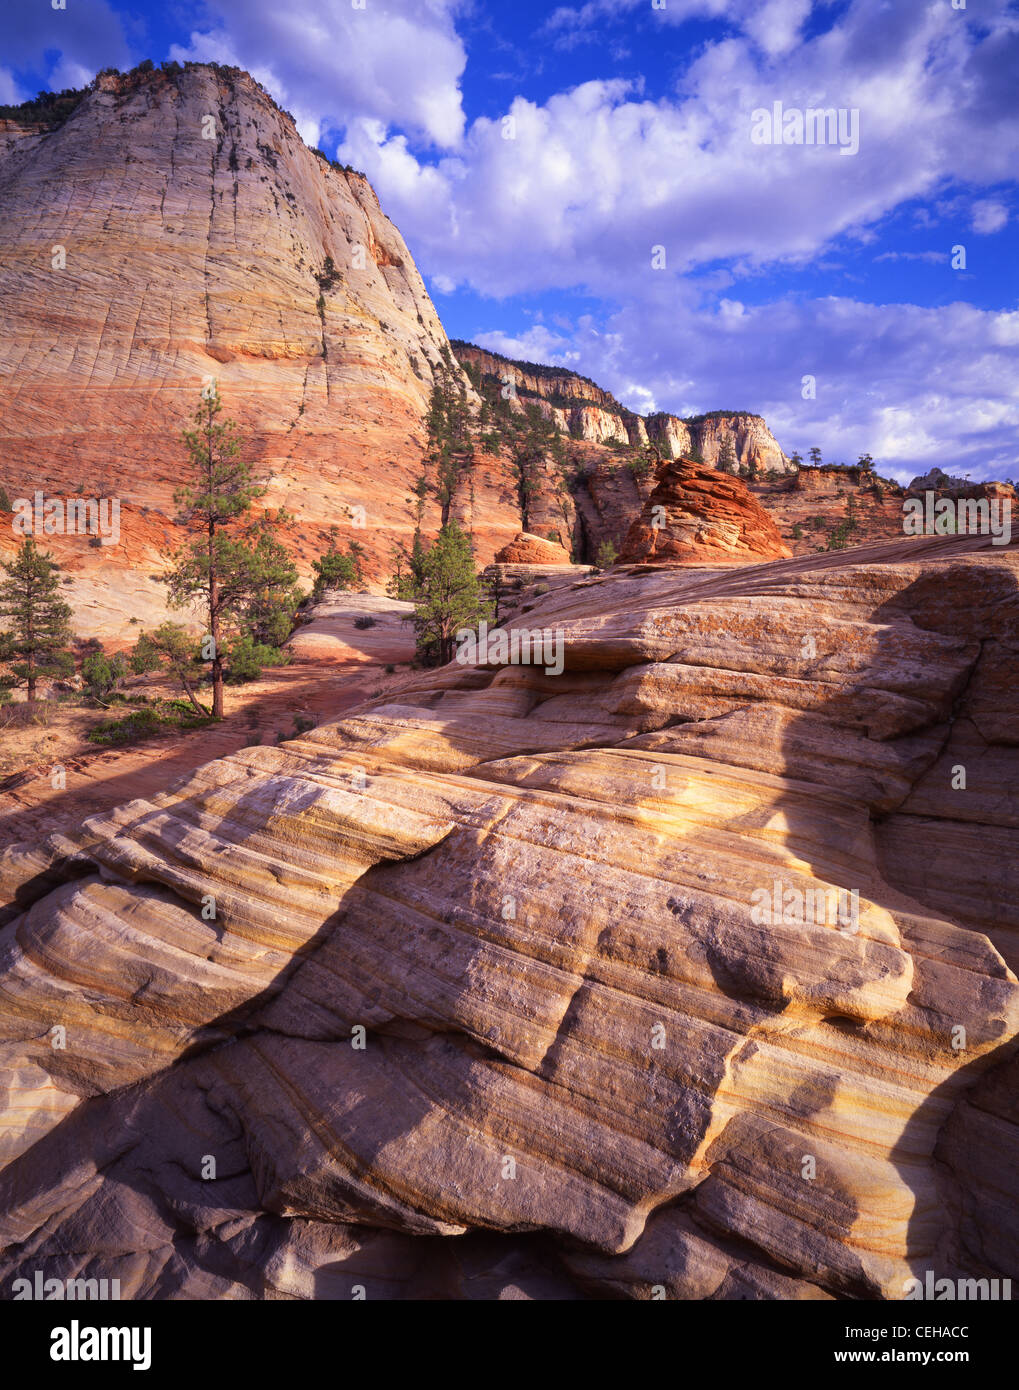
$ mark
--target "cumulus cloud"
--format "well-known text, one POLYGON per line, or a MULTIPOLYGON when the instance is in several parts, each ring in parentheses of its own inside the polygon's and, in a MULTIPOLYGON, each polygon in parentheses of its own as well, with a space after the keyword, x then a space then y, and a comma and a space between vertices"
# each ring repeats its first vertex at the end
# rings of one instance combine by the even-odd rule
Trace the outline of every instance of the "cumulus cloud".
POLYGON ((327 126, 343 130, 354 115, 409 131, 443 148, 457 145, 465 128, 459 86, 467 55, 454 26, 459 0, 391 0, 357 9, 347 0, 209 0, 210 26, 194 30, 187 44, 174 46, 170 56, 183 60, 229 62, 249 69, 295 116, 303 132, 327 126))
POLYGON ((972 205, 972 229, 979 234, 984 235, 996 233, 1006 225, 1009 216, 1008 209, 1001 202, 994 200, 979 200, 972 205))
MULTIPOLYGON (((750 37, 728 38, 708 46, 684 73, 682 94, 650 100, 621 80, 590 81, 538 104, 517 96, 501 118, 474 121, 453 158, 421 163, 381 122, 353 122, 341 155, 369 173, 388 209, 430 268, 495 296, 578 284, 602 294, 636 290, 650 266, 652 246, 664 246, 670 273, 683 273, 712 262, 738 260, 745 270, 779 262, 806 264, 839 235, 867 236, 869 226, 906 200, 929 196, 951 178, 990 182, 1012 176, 1008 152, 1019 140, 1016 99, 998 109, 992 128, 972 111, 973 94, 962 75, 977 39, 948 6, 888 9, 877 0, 856 0, 838 25, 806 43, 794 38, 804 7, 796 0, 745 7, 750 23, 796 45, 777 62, 750 37), (860 150, 849 158, 830 145, 758 145, 751 142, 752 113, 775 102, 801 109, 819 106, 859 110, 860 150)), ((984 16, 994 37, 994 15, 984 16)))
POLYGON ((573 366, 614 392, 623 403, 642 413, 657 407, 683 416, 714 408, 745 409, 764 415, 786 453, 818 445, 828 460, 850 462, 870 451, 882 471, 905 482, 934 464, 984 477, 1019 476, 1014 440, 1019 422, 1019 312, 984 311, 960 302, 930 309, 906 304, 875 305, 835 296, 805 301, 783 300, 752 306, 726 299, 721 305, 700 304, 689 291, 679 299, 659 295, 628 304, 600 325, 588 315, 557 335, 540 325, 516 340, 487 332, 478 340, 509 355, 573 366), (804 399, 805 376, 814 377, 816 396, 804 399))

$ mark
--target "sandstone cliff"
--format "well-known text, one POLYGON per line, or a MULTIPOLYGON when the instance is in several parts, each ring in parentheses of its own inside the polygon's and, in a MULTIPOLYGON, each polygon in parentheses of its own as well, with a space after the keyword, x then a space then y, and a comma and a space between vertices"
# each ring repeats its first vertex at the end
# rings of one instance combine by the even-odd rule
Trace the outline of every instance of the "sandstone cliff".
MULTIPOLYGON (((152 579, 179 540, 172 497, 185 458, 178 437, 208 379, 216 378, 226 413, 240 420, 252 457, 272 481, 265 506, 286 506, 297 519, 288 536, 308 573, 308 559, 323 549, 330 524, 364 545, 372 562, 388 563, 390 545, 413 530, 412 481, 421 473, 422 415, 446 337, 405 244, 361 174, 335 166, 303 144, 292 122, 250 76, 237 70, 190 64, 185 70, 101 77, 59 126, 6 125, 0 163, 0 479, 11 499, 82 494, 121 499, 121 543, 98 549, 83 536, 45 537, 71 577, 79 631, 112 635, 130 614, 149 622, 165 607, 164 590, 152 579)), ((496 486, 481 489, 479 541, 491 553, 520 527, 496 486)))
POLYGON ((535 665, 452 666, 411 676, 399 692, 279 747, 248 748, 205 767, 165 793, 93 818, 79 832, 7 851, 0 863, 7 924, 0 929, 0 1051, 3 1068, 0 1286, 24 1272, 120 1277, 125 1297, 349 1297, 356 1283, 372 1298, 590 1295, 682 1298, 901 1297, 909 1277, 1008 1275, 1015 1238, 1016 1117, 1008 1101, 1019 1016, 1013 855, 1019 715, 1011 672, 1019 655, 1019 553, 973 538, 922 539, 714 572, 613 573, 555 588, 520 619, 563 637, 563 674, 535 665))
POLYGON ((566 369, 516 361, 457 339, 453 345, 457 360, 471 371, 479 385, 487 378, 501 388, 512 386, 519 403, 535 401, 547 417, 554 420, 566 435, 597 444, 613 442, 638 446, 653 442, 665 457, 678 457, 699 450, 707 464, 716 464, 724 440, 729 440, 739 472, 763 471, 790 472, 794 469, 760 416, 747 413, 714 412, 686 420, 661 412, 644 417, 626 409, 612 395, 587 378, 566 369))

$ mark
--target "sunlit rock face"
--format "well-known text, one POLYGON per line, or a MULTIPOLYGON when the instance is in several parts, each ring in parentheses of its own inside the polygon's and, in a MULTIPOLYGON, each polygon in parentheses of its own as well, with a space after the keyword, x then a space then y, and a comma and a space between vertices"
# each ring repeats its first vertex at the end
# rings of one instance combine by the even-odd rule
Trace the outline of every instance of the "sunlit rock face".
POLYGON ((501 392, 512 392, 513 407, 520 411, 533 404, 572 438, 594 444, 617 443, 638 446, 653 443, 665 458, 680 457, 697 451, 708 465, 716 465, 726 442, 730 446, 734 468, 741 473, 761 472, 788 473, 796 471, 761 416, 748 412, 715 411, 686 420, 662 411, 643 417, 626 408, 609 392, 588 378, 566 369, 518 361, 457 339, 452 345, 459 363, 499 386, 501 392))
MULTIPOLYGON (((216 379, 226 415, 240 423, 246 453, 270 483, 264 506, 286 506, 296 519, 285 535, 307 576, 333 525, 362 544, 372 573, 414 526, 412 483, 421 473, 424 410, 447 338, 407 248, 364 176, 331 165, 303 143, 292 120, 246 72, 195 65, 171 77, 160 72, 101 77, 63 124, 52 130, 16 126, 0 144, 0 477, 10 499, 100 497, 120 502, 118 543, 90 546, 87 537, 56 532, 45 539, 71 577, 78 629, 85 635, 132 637, 131 616, 150 624, 165 612, 165 591, 154 578, 179 540, 173 496, 186 463, 179 437, 209 380, 216 379)), ((487 559, 521 527, 517 508, 498 503, 496 485, 478 481, 475 530, 487 559)), ((5 524, 5 551, 16 542, 5 524)))
POLYGON ((978 538, 943 538, 715 571, 609 572, 553 588, 520 621, 562 638, 563 672, 498 661, 413 673, 397 693, 277 747, 252 747, 207 766, 152 801, 136 801, 37 847, 12 846, 0 862, 0 1058, 3 1074, 0 1289, 32 1273, 120 1278, 124 1297, 350 1297, 494 1297, 901 1298, 910 1277, 1007 1277, 1017 1131, 1007 1078, 1019 1016, 1013 917, 1017 696, 1008 675, 1019 653, 1019 555, 978 538))
POLYGON ((547 566, 570 565, 570 554, 559 544, 536 535, 525 532, 521 532, 495 556, 495 563, 502 565, 538 565, 547 566))
POLYGON ((684 457, 661 465, 656 472, 656 483, 626 535, 618 558, 620 563, 686 564, 697 565, 742 564, 785 557, 793 553, 783 541, 775 523, 742 481, 684 457))

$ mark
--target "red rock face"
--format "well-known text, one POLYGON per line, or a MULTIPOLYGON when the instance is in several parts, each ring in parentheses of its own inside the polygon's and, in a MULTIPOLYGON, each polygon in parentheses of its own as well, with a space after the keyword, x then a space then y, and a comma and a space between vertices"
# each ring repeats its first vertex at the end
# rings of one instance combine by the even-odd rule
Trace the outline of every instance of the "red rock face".
POLYGON ((731 446, 737 471, 748 474, 754 469, 784 474, 795 470, 761 416, 743 412, 700 416, 687 421, 662 411, 643 417, 624 407, 616 398, 589 379, 566 369, 517 361, 458 340, 453 345, 458 362, 503 386, 512 383, 517 393, 517 409, 536 402, 546 418, 554 419, 563 432, 593 445, 611 442, 641 446, 653 441, 667 457, 679 457, 698 451, 707 463, 716 464, 725 441, 731 446))
POLYGON ((566 565, 570 564, 570 556, 562 546, 526 532, 520 532, 512 542, 497 553, 494 563, 501 564, 515 564, 566 565))
MULTIPOLYGON (((186 459, 178 434, 199 402, 202 384, 215 377, 226 414, 240 423, 247 453, 270 483, 265 506, 284 506, 296 519, 285 538, 306 577, 332 526, 365 547, 372 578, 388 573, 392 543, 408 540, 414 527, 413 482, 422 473, 423 413, 446 336, 406 246, 363 176, 332 166, 303 144, 291 118, 245 73, 196 65, 171 79, 163 73, 101 78, 64 124, 51 131, 18 127, 0 132, 0 480, 11 500, 80 495, 120 499, 120 541, 100 549, 78 534, 42 537, 73 582, 68 593, 82 634, 132 639, 131 615, 146 625, 165 611, 165 589, 155 579, 181 541, 173 499, 186 459)), ((500 478, 477 487, 476 544, 483 560, 521 528, 511 491, 500 478)), ((8 523, 0 537, 0 554, 9 554, 16 542, 8 523)), ((423 519, 434 530, 433 505, 423 519)))
POLYGON ((791 556, 775 524, 742 481, 685 458, 658 468, 657 482, 636 521, 630 527, 617 562, 671 565, 701 565, 742 564, 791 556))

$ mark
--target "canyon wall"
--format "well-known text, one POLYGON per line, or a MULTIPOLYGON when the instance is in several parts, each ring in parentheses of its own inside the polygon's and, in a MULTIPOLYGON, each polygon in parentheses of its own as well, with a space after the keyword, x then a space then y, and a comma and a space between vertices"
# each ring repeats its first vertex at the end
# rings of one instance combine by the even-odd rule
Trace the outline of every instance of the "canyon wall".
POLYGON ((457 339, 453 345, 458 362, 503 388, 512 388, 520 410, 528 400, 538 404, 546 418, 554 419, 565 435, 597 444, 612 442, 638 447, 652 441, 667 459, 700 451, 705 462, 715 465, 725 439, 731 444, 738 472, 746 473, 755 470, 785 473, 794 469, 760 416, 742 412, 716 412, 687 420, 662 412, 643 417, 623 407, 612 395, 588 379, 568 370, 517 361, 457 339))

